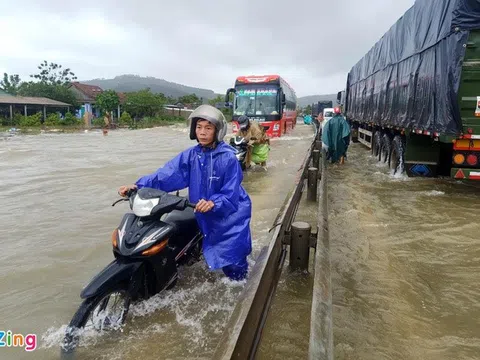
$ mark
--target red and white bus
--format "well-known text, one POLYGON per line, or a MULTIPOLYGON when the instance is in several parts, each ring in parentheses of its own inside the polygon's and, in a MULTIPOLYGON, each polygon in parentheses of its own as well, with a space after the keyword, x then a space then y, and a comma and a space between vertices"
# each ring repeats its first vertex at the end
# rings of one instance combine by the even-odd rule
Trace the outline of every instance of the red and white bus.
POLYGON ((297 98, 295 92, 281 76, 277 75, 268 75, 254 76, 239 76, 235 82, 235 87, 227 90, 225 101, 229 102, 230 93, 234 93, 234 103, 229 105, 233 107, 233 130, 235 134, 238 130, 238 125, 237 121, 240 115, 247 115, 251 120, 259 122, 265 129, 267 136, 272 137, 280 137, 295 127, 297 115, 297 98))

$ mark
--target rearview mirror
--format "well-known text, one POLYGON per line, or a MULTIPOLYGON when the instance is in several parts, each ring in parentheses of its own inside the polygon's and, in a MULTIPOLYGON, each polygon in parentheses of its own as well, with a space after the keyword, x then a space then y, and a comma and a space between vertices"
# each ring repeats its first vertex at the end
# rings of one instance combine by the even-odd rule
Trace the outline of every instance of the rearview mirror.
POLYGON ((285 105, 286 103, 286 98, 285 94, 282 94, 282 105, 285 105))
POLYGON ((233 88, 229 88, 226 93, 225 98, 225 107, 229 108, 233 108, 233 103, 230 102, 230 93, 236 93, 236 90, 233 88))

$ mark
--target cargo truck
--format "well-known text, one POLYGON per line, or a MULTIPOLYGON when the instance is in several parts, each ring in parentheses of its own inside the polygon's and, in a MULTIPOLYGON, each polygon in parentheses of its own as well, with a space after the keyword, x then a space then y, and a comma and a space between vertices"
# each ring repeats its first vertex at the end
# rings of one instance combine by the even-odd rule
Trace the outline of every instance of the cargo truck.
POLYGON ((417 0, 414 4, 349 72, 345 90, 338 93, 337 99, 352 127, 352 140, 360 142, 371 149, 372 154, 380 161, 387 163, 394 173, 406 172, 408 176, 421 176, 425 177, 448 176, 458 179, 480 180, 480 0, 417 0))
POLYGON ((312 104, 312 117, 316 117, 320 114, 323 114, 323 110, 327 108, 332 108, 333 106, 333 101, 318 101, 317 103, 312 104))

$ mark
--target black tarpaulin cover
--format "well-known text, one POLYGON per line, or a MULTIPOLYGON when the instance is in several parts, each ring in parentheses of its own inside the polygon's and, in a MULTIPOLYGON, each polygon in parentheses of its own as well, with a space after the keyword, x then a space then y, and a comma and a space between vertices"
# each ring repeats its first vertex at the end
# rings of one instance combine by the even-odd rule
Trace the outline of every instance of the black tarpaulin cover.
POLYGON ((457 98, 465 49, 470 30, 480 28, 480 0, 417 0, 414 4, 352 69, 348 75, 346 107, 347 119, 365 122, 372 122, 379 125, 434 131, 446 134, 456 134, 461 131, 461 122, 457 98))

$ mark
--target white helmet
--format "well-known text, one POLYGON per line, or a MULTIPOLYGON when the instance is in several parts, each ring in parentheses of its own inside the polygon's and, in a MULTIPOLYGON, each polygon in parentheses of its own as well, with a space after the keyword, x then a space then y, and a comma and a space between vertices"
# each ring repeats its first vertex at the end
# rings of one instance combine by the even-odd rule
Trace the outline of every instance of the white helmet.
POLYGON ((196 125, 199 120, 207 120, 215 126, 216 130, 216 142, 221 142, 225 136, 227 131, 227 123, 225 118, 222 112, 213 106, 204 104, 205 105, 201 105, 194 110, 189 117, 190 125, 190 140, 198 140, 196 134, 196 125))

